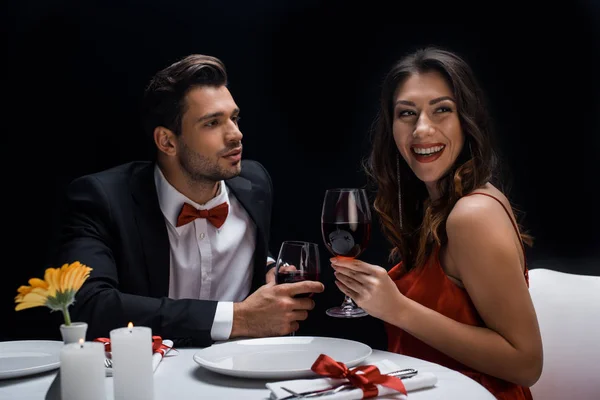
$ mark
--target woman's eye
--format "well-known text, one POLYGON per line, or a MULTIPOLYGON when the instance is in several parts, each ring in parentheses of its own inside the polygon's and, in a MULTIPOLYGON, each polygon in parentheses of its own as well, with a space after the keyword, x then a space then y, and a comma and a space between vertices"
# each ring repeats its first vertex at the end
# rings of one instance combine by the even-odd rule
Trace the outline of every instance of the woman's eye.
POLYGON ((398 113, 398 117, 403 117, 414 116, 417 114, 412 110, 400 110, 398 113))

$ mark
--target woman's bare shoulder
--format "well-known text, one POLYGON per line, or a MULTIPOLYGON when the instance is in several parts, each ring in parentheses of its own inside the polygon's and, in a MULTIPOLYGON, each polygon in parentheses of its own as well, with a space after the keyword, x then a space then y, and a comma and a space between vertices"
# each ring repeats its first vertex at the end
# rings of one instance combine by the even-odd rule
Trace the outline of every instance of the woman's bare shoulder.
MULTIPOLYGON (((478 189, 473 192, 492 195, 494 198, 484 195, 465 196, 458 201, 450 213, 446 223, 446 230, 448 241, 447 250, 456 268, 456 274, 463 280, 463 274, 468 273, 474 268, 485 269, 497 264, 489 262, 485 265, 468 258, 473 256, 477 260, 491 259, 500 260, 508 260, 519 251, 519 246, 516 242, 515 232, 511 219, 507 218, 507 213, 512 214, 507 198, 502 192, 490 185, 483 188, 478 189), (504 205, 506 210, 501 207, 498 200, 504 205), (465 252, 465 248, 470 250, 465 252)), ((523 263, 522 255, 518 255, 522 265, 523 263)))
POLYGON ((474 225, 483 224, 480 228, 485 228, 485 225, 499 219, 506 219, 506 212, 500 207, 498 201, 508 210, 510 210, 510 204, 504 193, 488 182, 486 185, 473 191, 459 199, 449 214, 447 222, 447 228, 450 232, 453 227, 468 227, 475 228, 474 225))

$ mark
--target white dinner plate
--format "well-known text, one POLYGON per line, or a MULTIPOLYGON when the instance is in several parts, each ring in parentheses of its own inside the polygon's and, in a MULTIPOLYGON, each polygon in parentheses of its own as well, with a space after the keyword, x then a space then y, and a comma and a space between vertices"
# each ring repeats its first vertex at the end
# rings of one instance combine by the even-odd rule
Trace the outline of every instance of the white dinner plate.
POLYGON ((335 338, 304 336, 287 336, 255 339, 246 339, 216 344, 198 351, 193 357, 195 361, 206 369, 226 375, 248 378, 281 379, 318 376, 310 368, 320 355, 324 354, 350 367, 356 366, 372 353, 371 347, 359 342, 343 339, 335 338))
POLYGON ((22 341, 8 341, 0 342, 0 379, 4 379, 30 375, 39 373, 55 369, 60 366, 60 351, 65 342, 60 341, 36 340, 24 340, 22 341))

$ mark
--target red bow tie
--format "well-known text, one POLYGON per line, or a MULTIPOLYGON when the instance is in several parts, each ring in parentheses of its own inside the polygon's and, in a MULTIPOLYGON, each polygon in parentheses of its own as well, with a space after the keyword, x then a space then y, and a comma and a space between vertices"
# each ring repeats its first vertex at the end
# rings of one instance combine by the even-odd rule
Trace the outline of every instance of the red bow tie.
POLYGON ((187 203, 184 204, 177 220, 177 227, 184 225, 198 218, 205 218, 214 226, 218 229, 222 226, 226 219, 229 207, 227 203, 223 203, 208 210, 199 210, 187 203))

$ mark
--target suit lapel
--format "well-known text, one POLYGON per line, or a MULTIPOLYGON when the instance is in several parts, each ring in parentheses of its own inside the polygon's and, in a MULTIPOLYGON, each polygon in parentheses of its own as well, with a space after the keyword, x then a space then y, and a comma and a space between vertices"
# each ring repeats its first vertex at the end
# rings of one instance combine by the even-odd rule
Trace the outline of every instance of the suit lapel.
POLYGON ((252 182, 244 177, 238 176, 237 177, 227 180, 226 183, 257 225, 260 230, 264 232, 261 215, 258 215, 258 208, 255 204, 264 203, 264 200, 255 198, 255 191, 252 190, 252 182))
POLYGON ((154 179, 154 164, 150 163, 147 167, 140 170, 132 177, 131 188, 136 205, 135 212, 135 218, 141 239, 142 250, 145 257, 150 293, 151 297, 159 297, 168 296, 170 267, 168 235, 163 215, 160 209, 154 179))

